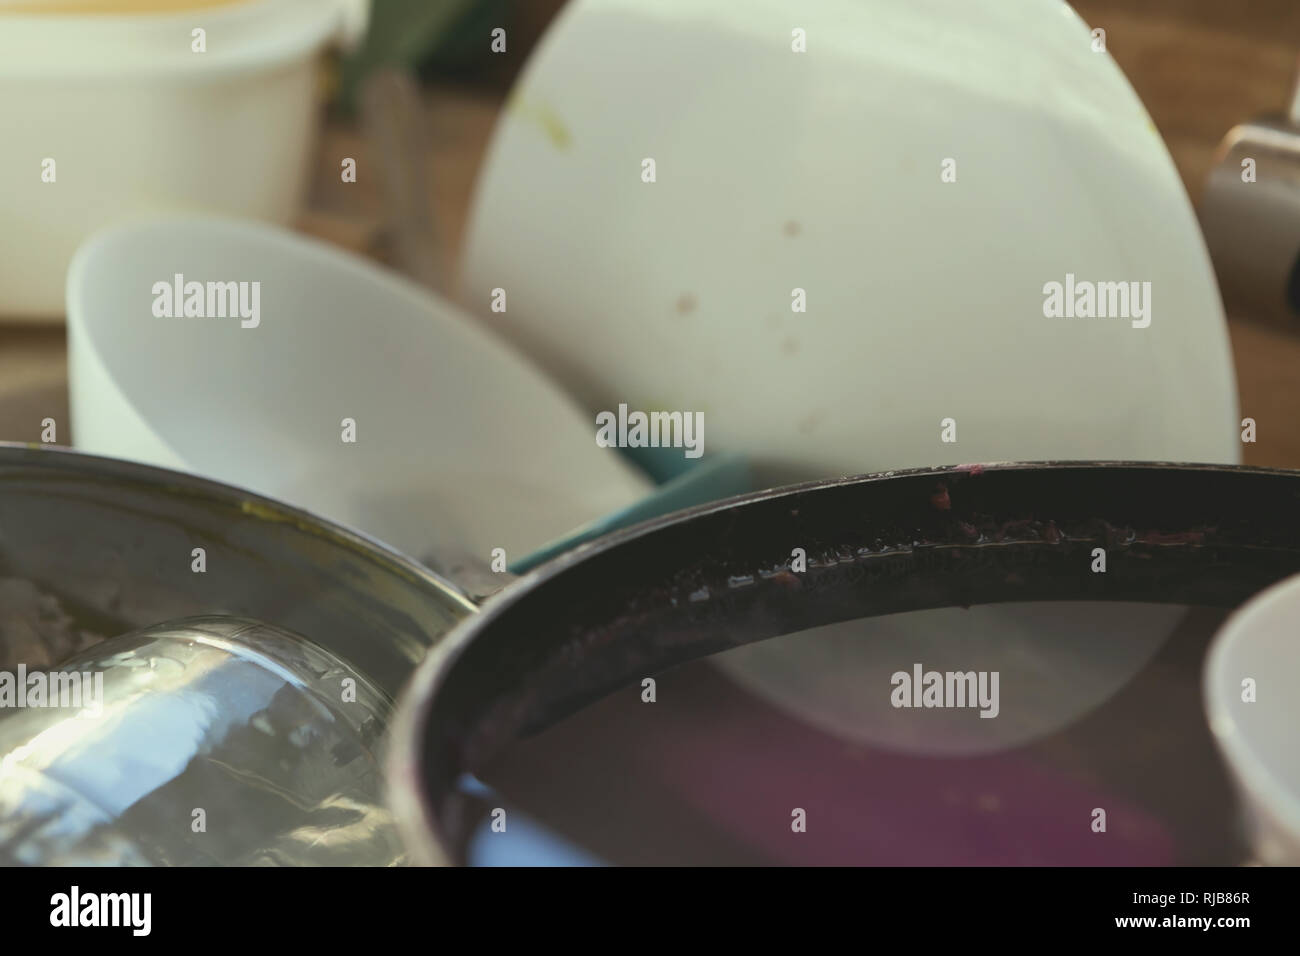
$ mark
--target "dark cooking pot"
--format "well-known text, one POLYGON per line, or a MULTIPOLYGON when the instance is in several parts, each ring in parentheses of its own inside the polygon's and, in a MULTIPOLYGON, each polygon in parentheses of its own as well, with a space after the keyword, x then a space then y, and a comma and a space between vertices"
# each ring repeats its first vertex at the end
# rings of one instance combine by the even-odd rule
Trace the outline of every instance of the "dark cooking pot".
MULTIPOLYGON (((1300 473, 1224 466, 1106 463, 1048 463, 919 470, 822 482, 753 494, 659 519, 574 549, 518 580, 434 646, 402 698, 392 733, 388 785, 408 849, 419 863, 458 862, 482 813, 463 783, 519 740, 612 693, 696 658, 766 638, 846 620, 924 609, 1016 601, 1149 601, 1229 609, 1300 568, 1300 473), (796 547, 806 552, 806 571, 793 566, 796 547)), ((1187 727, 1187 740, 1205 731, 1187 727)))

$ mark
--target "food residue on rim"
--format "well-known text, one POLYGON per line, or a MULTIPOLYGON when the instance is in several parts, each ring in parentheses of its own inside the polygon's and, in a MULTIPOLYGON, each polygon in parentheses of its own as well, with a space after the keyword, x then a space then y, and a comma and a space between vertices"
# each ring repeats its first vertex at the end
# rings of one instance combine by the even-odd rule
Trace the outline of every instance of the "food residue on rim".
POLYGON ((1203 545, 1205 538, 1205 532, 1197 530, 1192 531, 1167 533, 1155 531, 1149 531, 1138 534, 1136 540, 1141 543, 1152 545, 1182 545, 1186 544, 1203 545))
POLYGON ((787 589, 800 589, 803 585, 797 574, 785 567, 766 575, 762 575, 764 579, 787 589))

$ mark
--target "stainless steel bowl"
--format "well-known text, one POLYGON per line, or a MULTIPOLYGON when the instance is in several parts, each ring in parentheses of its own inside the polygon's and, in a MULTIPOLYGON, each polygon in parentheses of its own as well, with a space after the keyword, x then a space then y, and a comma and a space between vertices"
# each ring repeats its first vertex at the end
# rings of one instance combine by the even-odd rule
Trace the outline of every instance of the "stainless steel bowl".
POLYGON ((19 863, 392 863, 402 854, 382 802, 376 758, 390 703, 427 649, 476 608, 465 595, 415 562, 370 539, 283 504, 193 476, 54 448, 0 444, 0 673, 42 669, 103 675, 103 692, 93 716, 38 707, 0 709, 0 856, 19 863), (336 686, 349 677, 353 694, 345 701, 336 686))
POLYGON ((290 506, 238 489, 176 472, 54 448, 0 443, 0 669, 10 669, 19 662, 50 664, 98 641, 165 621, 203 614, 228 614, 252 619, 303 635, 362 670, 385 693, 394 697, 430 645, 476 608, 462 592, 421 565, 374 540, 290 506), (204 548, 205 571, 195 571, 195 548, 204 548))

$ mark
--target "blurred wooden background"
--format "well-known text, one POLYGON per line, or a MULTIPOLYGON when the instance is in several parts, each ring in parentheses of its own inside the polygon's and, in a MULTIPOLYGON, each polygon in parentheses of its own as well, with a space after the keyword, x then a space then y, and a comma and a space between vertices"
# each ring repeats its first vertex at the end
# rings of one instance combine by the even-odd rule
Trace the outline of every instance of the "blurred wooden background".
MULTIPOLYGON (((1283 113, 1300 56, 1300 2, 1288 0, 1080 0, 1073 5, 1087 22, 1107 30, 1107 46, 1146 105, 1167 144, 1193 202, 1199 199, 1219 138, 1234 125, 1254 116, 1283 113)), ((1229 326, 1236 363, 1242 415, 1255 418, 1259 427, 1258 443, 1244 446, 1245 463, 1300 469, 1300 337, 1247 320, 1249 316, 1229 315, 1229 326)))
MULTIPOLYGON (((1146 105, 1166 141, 1193 201, 1199 197, 1218 139, 1233 125, 1252 116, 1282 111, 1300 54, 1300 0, 1080 0, 1074 5, 1089 24, 1106 29, 1108 48, 1146 105)), ((443 274, 454 275, 475 175, 509 83, 563 0, 522 0, 510 25, 510 54, 472 84, 464 80, 437 82, 427 91, 425 107, 430 150, 428 179, 435 219, 447 257, 443 274)), ((1244 447, 1246 463, 1300 468, 1300 338, 1236 315, 1229 317, 1243 414, 1257 419, 1258 443, 1244 447)), ((68 441, 64 334, 61 329, 0 325, 0 439, 38 441, 41 419, 52 415, 60 424, 59 441, 68 441)), ((348 191, 345 207, 337 206, 337 194, 318 194, 315 210, 304 217, 302 228, 373 255, 381 202, 372 180, 363 179, 348 191)), ((328 125, 318 151, 321 182, 335 180, 339 155, 366 156, 365 143, 355 126, 336 119, 328 125)))

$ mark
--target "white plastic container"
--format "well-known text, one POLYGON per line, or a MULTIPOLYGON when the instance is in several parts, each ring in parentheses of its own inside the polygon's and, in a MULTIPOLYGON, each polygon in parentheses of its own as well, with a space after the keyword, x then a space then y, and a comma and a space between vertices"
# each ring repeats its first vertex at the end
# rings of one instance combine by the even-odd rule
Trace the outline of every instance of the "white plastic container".
POLYGON ((65 271, 78 244, 96 229, 126 218, 169 211, 204 210, 285 223, 297 212, 307 182, 308 154, 318 121, 316 57, 330 42, 353 43, 365 32, 370 0, 247 0, 161 13, 113 13, 112 1, 99 14, 12 12, 33 7, 29 0, 0 0, 0 248, 0 317, 58 321, 63 314, 65 271))

